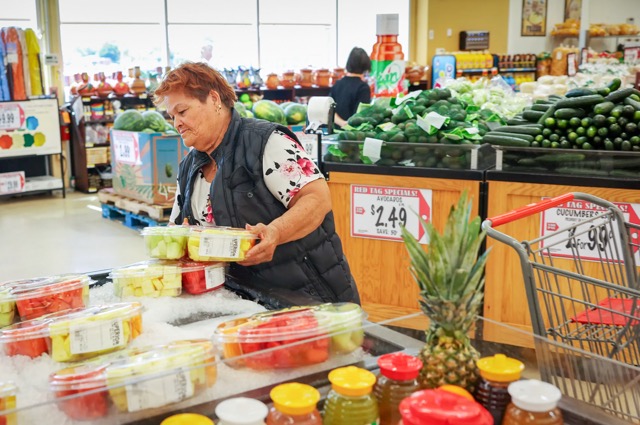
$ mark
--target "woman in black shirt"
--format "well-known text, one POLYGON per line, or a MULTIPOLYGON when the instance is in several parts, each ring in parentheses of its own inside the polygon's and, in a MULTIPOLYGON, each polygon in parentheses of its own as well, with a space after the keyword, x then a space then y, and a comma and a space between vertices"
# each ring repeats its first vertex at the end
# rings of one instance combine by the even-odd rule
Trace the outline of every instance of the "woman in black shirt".
POLYGON ((370 88, 368 84, 364 81, 365 74, 371 70, 371 61, 367 53, 362 48, 356 47, 351 51, 346 64, 346 76, 337 81, 333 86, 329 95, 336 101, 336 110, 334 122, 341 127, 345 125, 347 120, 356 112, 359 103, 370 103, 371 99, 370 88))

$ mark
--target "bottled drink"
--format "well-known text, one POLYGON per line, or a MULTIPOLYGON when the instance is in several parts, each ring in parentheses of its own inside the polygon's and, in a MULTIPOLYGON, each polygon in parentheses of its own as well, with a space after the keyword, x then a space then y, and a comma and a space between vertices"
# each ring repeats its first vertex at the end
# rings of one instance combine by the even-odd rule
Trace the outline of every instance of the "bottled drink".
POLYGON ((399 29, 399 14, 378 14, 376 20, 377 40, 373 47, 371 55, 371 74, 374 80, 374 96, 396 96, 397 94, 407 92, 404 86, 405 74, 405 68, 404 55, 402 51, 402 47, 397 40, 399 29))
POLYGON ((319 401, 320 395, 316 389, 308 385, 297 383, 287 383, 276 386, 271 390, 270 395, 273 402, 273 406, 270 410, 266 422, 267 425, 322 425, 322 419, 316 407, 317 402, 319 401))
POLYGON ((266 405, 259 400, 243 397, 238 397, 225 400, 216 406, 215 413, 219 420, 218 425, 265 425, 265 419, 268 413, 268 409, 266 405))
POLYGON ((424 390, 416 392, 402 401, 399 408, 402 419, 399 425, 463 424, 484 425, 490 425, 494 424, 491 414, 482 406, 478 403, 468 399, 461 395, 438 389, 439 390, 424 390))
POLYGON ((524 364, 516 359, 509 358, 502 354, 496 354, 495 356, 483 358, 477 361, 477 366, 480 371, 481 378, 475 396, 476 400, 486 408, 492 415, 496 424, 501 424, 505 410, 510 401, 510 397, 508 391, 509 384, 520 379, 521 372, 524 368, 524 364))
POLYGON ((548 383, 535 380, 524 380, 510 384, 508 390, 511 397, 511 402, 507 408, 502 425, 563 425, 563 421, 562 414, 557 405, 561 397, 561 393, 559 389, 553 385, 548 383))
POLYGON ((390 353, 379 357, 378 362, 380 369, 380 375, 374 387, 373 392, 378 402, 380 425, 396 425, 401 418, 399 411, 399 405, 402 400, 421 388, 417 380, 419 372, 423 365, 421 360, 415 357, 402 353, 390 353))
POLYGON ((378 404, 372 393, 372 388, 376 380, 375 375, 367 370, 352 366, 348 366, 332 370, 329 374, 329 380, 333 386, 328 395, 325 403, 323 425, 378 425, 378 404))

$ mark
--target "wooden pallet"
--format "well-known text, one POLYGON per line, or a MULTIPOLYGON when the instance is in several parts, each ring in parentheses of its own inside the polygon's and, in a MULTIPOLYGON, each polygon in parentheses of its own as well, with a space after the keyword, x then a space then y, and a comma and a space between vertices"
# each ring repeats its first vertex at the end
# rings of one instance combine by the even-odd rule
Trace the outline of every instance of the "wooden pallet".
POLYGON ((101 204, 102 210, 102 217, 108 219, 122 222, 122 224, 132 229, 137 230, 146 227, 165 225, 167 222, 159 222, 145 215, 136 214, 122 209, 110 204, 105 204, 101 204))
POLYGON ((111 205, 134 214, 140 215, 144 214, 150 218, 160 222, 165 222, 169 221, 172 208, 172 204, 159 205, 149 204, 123 196, 119 194, 115 193, 113 189, 109 188, 110 189, 103 189, 98 192, 98 198, 102 204, 111 205))

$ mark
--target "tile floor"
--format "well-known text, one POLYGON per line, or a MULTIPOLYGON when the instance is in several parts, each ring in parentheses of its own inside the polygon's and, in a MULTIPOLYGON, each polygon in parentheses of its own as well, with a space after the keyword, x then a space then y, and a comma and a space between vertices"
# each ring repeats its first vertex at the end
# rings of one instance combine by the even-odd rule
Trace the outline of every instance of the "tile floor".
POLYGON ((64 200, 60 194, 27 195, 15 198, 0 198, 0 281, 62 273, 77 272, 89 272, 121 266, 146 259, 143 240, 137 231, 130 229, 118 221, 113 221, 102 218, 98 196, 74 192, 70 192, 64 200))

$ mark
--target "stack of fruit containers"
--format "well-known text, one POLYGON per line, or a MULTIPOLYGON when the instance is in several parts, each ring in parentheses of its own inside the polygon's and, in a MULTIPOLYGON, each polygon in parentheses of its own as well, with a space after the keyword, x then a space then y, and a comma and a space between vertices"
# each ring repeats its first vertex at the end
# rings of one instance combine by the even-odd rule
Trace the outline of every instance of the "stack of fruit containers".
POLYGON ((94 420, 107 416, 112 405, 121 413, 133 412, 162 407, 188 399, 201 393, 215 384, 217 376, 214 345, 208 340, 182 340, 162 345, 138 348, 133 348, 97 358, 85 363, 59 370, 49 377, 50 388, 60 409, 69 417, 76 420, 94 420))
POLYGON ((213 291, 222 287, 225 281, 226 263, 234 261, 243 261, 246 253, 255 243, 256 237, 247 230, 222 227, 177 226, 147 227, 142 231, 148 256, 151 260, 112 270, 110 277, 113 281, 116 295, 122 297, 139 296, 155 297, 180 295, 182 291, 195 295, 213 291))
POLYGON ((60 362, 69 362, 82 360, 124 348, 142 332, 142 308, 138 302, 129 302, 102 306, 84 307, 68 310, 64 310, 28 320, 0 329, 0 349, 6 356, 25 355, 34 359, 43 354, 49 354, 53 360, 60 362))
POLYGON ((316 306, 299 307, 264 313, 260 313, 223 322, 215 330, 213 338, 228 364, 234 367, 246 367, 258 370, 267 370, 305 366, 323 362, 335 355, 351 353, 361 346, 364 338, 362 323, 365 315, 359 305, 351 303, 335 303, 316 306))

